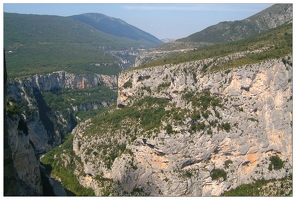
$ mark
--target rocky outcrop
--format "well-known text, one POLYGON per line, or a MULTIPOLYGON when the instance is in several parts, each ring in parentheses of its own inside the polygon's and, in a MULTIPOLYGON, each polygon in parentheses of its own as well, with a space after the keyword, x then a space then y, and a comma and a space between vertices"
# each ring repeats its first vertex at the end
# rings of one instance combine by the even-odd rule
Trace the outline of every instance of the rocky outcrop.
POLYGON ((119 60, 118 64, 119 66, 122 70, 127 69, 134 66, 135 62, 135 60, 141 53, 145 51, 145 49, 141 49, 130 47, 132 48, 127 48, 123 50, 109 50, 108 53, 115 57, 119 60))
POLYGON ((267 29, 274 28, 287 22, 292 20, 293 7, 292 4, 276 4, 272 6, 263 11, 252 16, 244 20, 248 22, 253 20, 256 25, 258 30, 261 32, 267 29))
POLYGON ((106 107, 110 106, 110 103, 106 102, 102 102, 98 103, 94 103, 84 104, 76 105, 72 107, 73 111, 80 111, 95 110, 99 108, 100 107, 106 107))
POLYGON ((47 75, 36 75, 28 77, 27 80, 32 83, 32 86, 37 88, 43 91, 50 90, 56 88, 61 88, 80 89, 92 87, 95 87, 99 85, 105 85, 110 88, 116 88, 117 84, 116 80, 116 76, 112 75, 112 76, 97 74, 92 74, 80 75, 68 73, 63 71, 59 71, 59 72, 52 73, 47 75))
POLYGON ((211 43, 199 42, 200 43, 192 42, 189 43, 177 41, 172 41, 151 49, 147 50, 140 51, 136 58, 135 57, 134 67, 138 67, 139 66, 144 65, 149 62, 152 61, 166 57, 172 56, 181 53, 185 53, 194 49, 196 49, 209 45, 211 45, 211 43))
MULTIPOLYGON (((292 60, 290 55, 284 58, 269 60, 261 63, 245 65, 237 68, 207 73, 202 73, 202 67, 206 64, 216 65, 211 59, 189 62, 171 66, 167 65, 137 70, 129 70, 120 74, 118 82, 118 98, 117 103, 119 111, 130 108, 137 110, 149 109, 145 107, 147 103, 139 104, 139 100, 149 97, 167 100, 164 110, 167 114, 161 120, 160 126, 152 130, 146 130, 142 122, 143 118, 139 114, 139 119, 127 117, 117 124, 122 128, 114 130, 106 124, 95 125, 98 134, 90 134, 87 130, 92 126, 92 122, 77 128, 74 133, 73 148, 77 156, 81 158, 82 163, 78 177, 82 184, 93 189, 97 195, 102 195, 102 181, 96 177, 101 177, 114 183, 112 189, 115 195, 186 196, 218 196, 231 189, 261 179, 280 179, 292 173, 292 60), (279 168, 275 168, 272 157, 278 158, 284 164, 279 168), (109 152, 113 152, 117 149, 116 158, 109 164, 111 157, 104 157, 109 152), (121 144, 127 144, 121 152, 121 144), (107 151, 102 150, 103 145, 107 151)), ((150 109, 158 108, 160 104, 155 103, 150 109)))

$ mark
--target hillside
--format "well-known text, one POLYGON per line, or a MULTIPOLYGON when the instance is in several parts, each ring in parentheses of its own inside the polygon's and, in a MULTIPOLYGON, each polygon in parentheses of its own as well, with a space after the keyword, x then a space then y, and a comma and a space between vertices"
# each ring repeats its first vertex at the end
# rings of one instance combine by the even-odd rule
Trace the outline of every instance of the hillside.
POLYGON ((110 17, 102 14, 96 13, 86 13, 81 15, 69 16, 72 18, 90 25, 98 30, 111 35, 122 38, 128 38, 132 40, 139 41, 140 41, 148 46, 153 47, 162 44, 163 42, 158 39, 150 34, 139 29, 133 26, 128 24, 122 20, 117 18, 110 17))
POLYGON ((184 42, 205 42, 215 44, 219 43, 223 43, 237 40, 249 37, 276 27, 285 23, 288 21, 292 20, 292 4, 276 4, 254 15, 243 20, 228 22, 221 22, 216 25, 211 26, 199 32, 193 34, 185 38, 180 39, 177 41, 184 42))
MULTIPOLYGON (((139 48, 148 48, 158 44, 154 41, 147 41, 143 37, 147 36, 141 31, 142 35, 138 34, 138 38, 134 39, 118 36, 111 35, 95 28, 88 24, 81 22, 70 17, 66 17, 42 15, 31 15, 8 13, 4 13, 4 47, 6 51, 7 70, 9 78, 37 74, 49 73, 54 71, 65 70, 71 73, 96 73, 112 75, 118 74, 121 69, 132 65, 139 48)), ((128 27, 130 31, 129 34, 138 33, 139 29, 130 29, 131 26, 125 23, 119 28, 128 27)))
POLYGON ((215 44, 219 44, 232 41, 240 40, 258 34, 286 23, 292 20, 292 4, 276 4, 254 15, 243 20, 232 21, 228 22, 221 22, 215 25, 209 27, 199 32, 193 34, 185 38, 179 39, 173 42, 166 43, 158 46, 152 49, 142 52, 136 59, 135 66, 139 66, 151 61, 166 57, 175 55, 179 53, 186 52, 194 49, 198 49, 215 44))
MULTIPOLYGON (((233 66, 231 65, 236 65, 235 62, 238 62, 238 64, 244 64, 243 62, 249 63, 250 62, 257 62, 269 58, 279 57, 287 54, 291 50, 292 44, 292 24, 293 23, 289 22, 278 27, 257 35, 252 37, 233 42, 231 42, 224 44, 218 44, 205 47, 188 51, 163 58, 155 60, 141 66, 135 67, 128 70, 134 70, 136 69, 150 67, 168 64, 175 64, 197 60, 201 59, 212 58, 216 59, 227 54, 245 51, 247 52, 251 52, 259 48, 263 49, 256 55, 249 54, 248 59, 238 60, 228 64, 224 63, 218 68, 225 68, 233 66)), ((211 68, 216 70, 219 66, 212 67, 208 66, 203 68, 203 71, 207 71, 211 68)))

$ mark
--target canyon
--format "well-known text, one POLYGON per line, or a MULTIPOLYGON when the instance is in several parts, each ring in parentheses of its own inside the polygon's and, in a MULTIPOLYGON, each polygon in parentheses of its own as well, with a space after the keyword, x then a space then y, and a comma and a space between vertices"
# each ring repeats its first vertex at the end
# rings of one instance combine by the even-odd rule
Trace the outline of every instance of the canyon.
POLYGON ((65 132, 69 132, 75 127, 77 123, 73 118, 72 113, 79 110, 95 109, 101 106, 108 106, 108 102, 98 102, 94 104, 88 105, 69 106, 68 110, 70 117, 67 118, 57 111, 54 116, 60 126, 59 130, 54 126, 53 122, 50 118, 49 112, 50 110, 43 99, 42 92, 66 88, 75 89, 82 89, 96 87, 103 85, 111 89, 117 88, 117 77, 104 75, 76 75, 60 71, 44 75, 36 75, 23 78, 18 78, 7 82, 7 94, 8 104, 7 108, 8 144, 11 150, 11 154, 13 161, 13 166, 16 175, 18 192, 21 195, 42 195, 43 191, 39 166, 40 164, 39 157, 51 149, 61 144, 65 132), (21 109, 15 106, 17 104, 22 104, 21 109))

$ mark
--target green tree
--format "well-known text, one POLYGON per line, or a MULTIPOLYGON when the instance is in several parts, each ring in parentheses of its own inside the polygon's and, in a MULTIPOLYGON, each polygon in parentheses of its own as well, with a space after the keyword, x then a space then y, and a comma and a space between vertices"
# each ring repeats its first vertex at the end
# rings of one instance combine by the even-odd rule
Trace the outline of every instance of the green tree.
POLYGON ((166 132, 169 134, 173 133, 173 130, 171 125, 169 123, 166 127, 166 132))

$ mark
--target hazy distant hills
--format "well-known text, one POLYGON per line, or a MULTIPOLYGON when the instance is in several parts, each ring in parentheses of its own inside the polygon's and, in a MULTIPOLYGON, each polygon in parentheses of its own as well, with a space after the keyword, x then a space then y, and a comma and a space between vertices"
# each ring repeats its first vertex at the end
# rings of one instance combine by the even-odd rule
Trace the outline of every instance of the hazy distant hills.
POLYGON ((199 32, 193 34, 185 38, 176 40, 182 42, 193 42, 218 43, 222 43, 242 39, 265 31, 283 24, 291 20, 292 20, 292 15, 293 11, 292 4, 276 4, 248 18, 239 21, 221 22, 215 25, 209 27, 199 32))
POLYGON ((9 77, 16 76, 22 76, 43 73, 49 73, 53 71, 64 70, 74 73, 90 73, 117 74, 121 69, 133 64, 138 49, 147 49, 163 43, 155 37, 118 19, 112 18, 99 14, 87 14, 74 17, 66 17, 46 15, 4 13, 4 46, 6 53, 7 68, 9 77))
POLYGON ((70 17, 66 17, 46 15, 19 14, 11 13, 4 13, 4 37, 5 45, 10 45, 17 42, 23 43, 46 42, 71 42, 88 43, 92 42, 101 44, 108 47, 116 46, 118 47, 123 46, 138 46, 149 47, 161 44, 162 42, 150 34, 130 25, 119 19, 111 18, 101 14, 84 14, 70 17))
POLYGON ((71 16, 71 18, 72 18, 90 25, 98 30, 108 34, 122 38, 128 38, 136 41, 140 41, 147 44, 147 45, 152 46, 158 45, 164 43, 152 35, 137 28, 127 23, 120 19, 107 16, 102 14, 96 13, 86 13, 84 14, 71 16))

